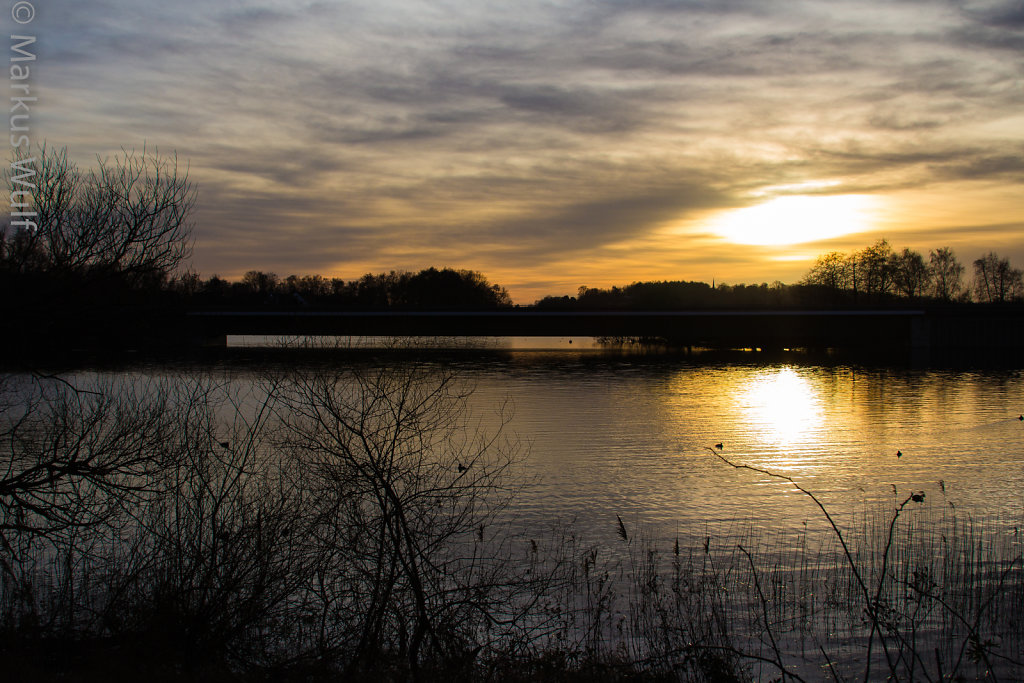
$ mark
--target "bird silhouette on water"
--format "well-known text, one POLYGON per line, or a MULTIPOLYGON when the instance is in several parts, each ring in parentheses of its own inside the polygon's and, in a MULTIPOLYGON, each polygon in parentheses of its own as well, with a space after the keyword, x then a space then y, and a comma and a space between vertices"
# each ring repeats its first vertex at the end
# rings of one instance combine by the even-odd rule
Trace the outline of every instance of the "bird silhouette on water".
POLYGON ((715 448, 719 450, 722 450, 724 447, 723 443, 720 442, 720 443, 715 444, 715 448))
POLYGON ((457 471, 461 473, 464 472, 468 469, 468 466, 464 465, 460 462, 457 465, 457 471))
POLYGON ((896 455, 898 459, 899 458, 903 455, 902 454, 900 450, 897 450, 897 451, 896 455))

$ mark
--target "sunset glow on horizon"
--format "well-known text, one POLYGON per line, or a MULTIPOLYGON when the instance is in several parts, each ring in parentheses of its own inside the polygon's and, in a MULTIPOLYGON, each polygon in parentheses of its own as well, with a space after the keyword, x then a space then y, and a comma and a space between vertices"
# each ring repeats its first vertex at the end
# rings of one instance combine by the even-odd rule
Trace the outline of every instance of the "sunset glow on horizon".
POLYGON ((761 245, 788 245, 820 240, 869 231, 873 226, 868 210, 874 203, 872 198, 860 195, 818 196, 795 195, 777 197, 750 207, 725 212, 711 223, 712 230, 730 241, 738 244, 761 245))
POLYGON ((226 6, 190 0, 172 4, 129 0, 53 0, 30 27, 38 39, 38 63, 33 65, 32 141, 66 148, 81 168, 143 145, 177 157, 199 189, 192 269, 236 280, 249 270, 355 279, 365 273, 443 267, 478 270, 525 305, 546 294, 573 294, 578 288, 660 279, 748 282, 798 281, 821 252, 858 250, 880 239, 921 251, 950 246, 965 264, 992 250, 1024 266, 1024 130, 1020 125, 1024 8, 1008 0, 967 0, 935 4, 863 0, 793 3, 637 0, 424 3, 417 0, 354 1, 334 4, 246 0, 226 6))

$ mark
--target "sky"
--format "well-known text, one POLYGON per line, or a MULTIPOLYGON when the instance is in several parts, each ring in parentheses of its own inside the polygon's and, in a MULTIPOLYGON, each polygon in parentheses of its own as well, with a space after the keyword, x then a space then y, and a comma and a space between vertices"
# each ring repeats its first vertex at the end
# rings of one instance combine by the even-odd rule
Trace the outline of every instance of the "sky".
POLYGON ((641 280, 700 280, 732 283, 797 282, 822 252, 858 250, 880 239, 924 252, 949 245, 966 264, 991 250, 1024 267, 1024 0, 348 0, 337 1, 36 0, 34 21, 11 29, 37 36, 32 141, 64 148, 84 169, 127 148, 174 156, 198 189, 192 269, 235 279, 250 269, 353 279, 365 273, 447 266, 477 270, 508 289, 516 302, 641 280))

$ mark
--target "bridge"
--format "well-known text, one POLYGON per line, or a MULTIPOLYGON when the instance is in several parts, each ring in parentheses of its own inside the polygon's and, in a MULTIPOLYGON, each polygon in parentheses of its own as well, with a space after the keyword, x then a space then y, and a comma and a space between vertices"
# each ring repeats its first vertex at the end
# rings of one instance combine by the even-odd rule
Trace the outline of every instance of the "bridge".
POLYGON ((539 336, 659 338, 681 346, 717 348, 752 348, 775 349, 794 348, 896 351, 962 351, 997 350, 1010 353, 1024 350, 1024 307, 1013 306, 1000 308, 964 307, 930 310, 840 310, 686 311, 562 312, 523 310, 475 312, 435 311, 430 312, 388 311, 338 312, 316 311, 194 311, 186 314, 188 332, 192 340, 207 346, 225 346, 229 335, 433 337, 484 336, 539 336))

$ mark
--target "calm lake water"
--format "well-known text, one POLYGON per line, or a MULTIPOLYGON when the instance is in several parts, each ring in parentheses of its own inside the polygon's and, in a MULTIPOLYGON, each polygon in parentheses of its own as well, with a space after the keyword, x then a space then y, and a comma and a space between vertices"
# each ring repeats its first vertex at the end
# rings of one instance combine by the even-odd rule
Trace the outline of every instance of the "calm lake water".
POLYGON ((742 528, 794 530, 823 521, 819 509, 785 481, 730 467, 712 454, 718 452, 731 460, 788 476, 813 493, 840 519, 888 506, 914 492, 925 492, 925 502, 916 508, 934 512, 953 507, 1014 537, 1024 525, 1024 420, 1024 373, 1018 370, 962 371, 821 364, 797 356, 766 363, 759 354, 735 355, 726 361, 674 354, 607 353, 591 339, 475 339, 474 346, 493 352, 426 355, 426 361, 453 368, 476 387, 470 403, 475 416, 494 429, 498 407, 510 400, 514 415, 506 428, 526 444, 524 471, 532 482, 519 496, 516 509, 528 527, 572 521, 589 541, 611 541, 617 533, 617 514, 632 528, 644 529, 657 539, 742 528))
MULTIPOLYGON (((948 543, 941 524, 930 548, 953 548, 946 566, 958 567, 960 548, 986 544, 1015 565, 1024 545, 1024 377, 1022 370, 946 370, 848 364, 793 355, 645 353, 610 351, 589 339, 479 339, 467 351, 462 342, 420 340, 428 349, 379 350, 379 340, 357 340, 349 352, 317 351, 298 354, 237 349, 210 363, 174 362, 82 371, 78 377, 136 378, 221 377, 244 393, 270 371, 287 375, 301 368, 391 367, 411 363, 436 371, 452 370, 472 387, 470 424, 492 433, 500 428, 523 445, 517 478, 525 484, 510 511, 518 541, 528 553, 531 539, 550 540, 549 531, 569 529, 581 543, 626 568, 643 545, 621 542, 619 517, 631 539, 644 535, 671 559, 674 542, 699 561, 736 554, 737 540, 756 550, 761 573, 782 569, 782 587, 819 605, 823 574, 805 573, 797 546, 837 548, 821 511, 789 482, 747 469, 735 469, 721 459, 787 476, 818 497, 846 532, 869 529, 864 520, 888 520, 899 502, 923 493, 899 518, 923 526, 952 517, 972 525, 966 547, 948 543)), ((807 634, 827 635, 836 664, 854 679, 863 658, 868 636, 855 603, 848 624, 820 615, 808 630, 796 627, 789 613, 782 650, 811 681, 821 673, 818 647, 805 645, 807 634)), ((937 619, 927 624, 929 643, 956 648, 963 635, 950 639, 937 619)), ((763 655, 768 651, 754 611, 754 628, 736 641, 763 655)), ((738 578, 732 610, 741 615, 758 605, 738 578)), ((994 578, 978 578, 976 587, 999 580, 1003 567, 994 567, 994 578)), ((1006 651, 1017 651, 1018 628, 1006 639, 1006 651)), ((769 665, 754 678, 773 681, 777 672, 769 665)))
POLYGON ((656 537, 669 538, 678 530, 693 532, 707 524, 799 529, 806 520, 821 520, 820 510, 787 482, 746 470, 734 470, 713 455, 716 443, 733 463, 753 465, 794 479, 839 515, 865 511, 893 498, 894 485, 901 500, 914 491, 925 492, 924 508, 952 505, 1014 533, 1024 518, 1024 423, 1017 418, 1024 409, 1024 379, 1019 372, 965 372, 881 369, 777 363, 700 364, 681 358, 603 358, 584 355, 519 353, 500 362, 475 364, 466 369, 478 386, 472 402, 481 412, 510 396, 515 412, 509 428, 529 442, 528 466, 540 481, 519 497, 522 513, 537 519, 572 519, 599 539, 615 536, 617 518, 651 529, 656 537))

